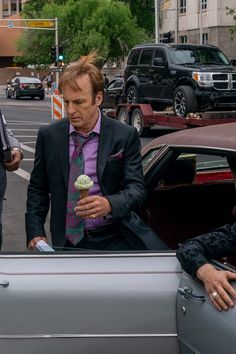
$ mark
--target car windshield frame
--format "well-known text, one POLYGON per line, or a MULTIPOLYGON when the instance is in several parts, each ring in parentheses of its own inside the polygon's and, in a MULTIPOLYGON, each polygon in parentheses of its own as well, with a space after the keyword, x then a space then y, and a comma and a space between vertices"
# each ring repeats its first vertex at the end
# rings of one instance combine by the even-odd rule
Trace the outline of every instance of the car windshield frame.
POLYGON ((223 52, 216 48, 200 48, 202 47, 194 48, 178 48, 175 47, 170 49, 170 57, 173 64, 178 65, 224 65, 231 66, 231 64, 229 60, 225 55, 223 52))

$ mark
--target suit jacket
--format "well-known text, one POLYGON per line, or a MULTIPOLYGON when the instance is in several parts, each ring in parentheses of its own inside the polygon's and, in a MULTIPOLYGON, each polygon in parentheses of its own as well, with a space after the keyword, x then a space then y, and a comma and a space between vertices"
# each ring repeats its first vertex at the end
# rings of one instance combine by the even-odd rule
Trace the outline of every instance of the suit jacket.
MULTIPOLYGON (((134 248, 145 248, 143 242, 134 235, 140 230, 152 244, 153 235, 151 231, 133 211, 143 203, 146 193, 143 176, 140 151, 141 147, 137 132, 134 128, 102 115, 97 160, 97 175, 102 193, 109 199, 112 207, 112 218, 120 225, 122 232, 134 242, 134 248), (149 235, 145 227, 150 232, 149 235)), ((36 144, 35 161, 28 188, 26 222, 27 243, 36 236, 46 236, 44 226, 49 207, 51 201, 51 211, 50 228, 53 246, 63 246, 65 242, 65 231, 66 215, 67 195, 69 172, 69 122, 66 118, 47 126, 41 127, 39 131, 36 144)))

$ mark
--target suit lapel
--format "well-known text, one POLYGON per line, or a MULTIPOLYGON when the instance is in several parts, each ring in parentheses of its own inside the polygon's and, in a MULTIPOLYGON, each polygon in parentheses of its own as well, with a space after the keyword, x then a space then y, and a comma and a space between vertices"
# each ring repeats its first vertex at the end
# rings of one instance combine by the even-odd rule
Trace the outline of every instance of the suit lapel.
POLYGON ((99 182, 101 182, 102 175, 108 158, 111 145, 112 141, 112 132, 109 124, 109 120, 108 120, 102 115, 101 121, 100 136, 98 150, 97 166, 98 176, 99 182))
POLYGON ((65 124, 61 125, 58 131, 58 139, 57 137, 58 146, 60 157, 61 168, 65 183, 67 189, 68 184, 69 170, 69 135, 68 137, 69 131, 69 122, 65 120, 65 124))

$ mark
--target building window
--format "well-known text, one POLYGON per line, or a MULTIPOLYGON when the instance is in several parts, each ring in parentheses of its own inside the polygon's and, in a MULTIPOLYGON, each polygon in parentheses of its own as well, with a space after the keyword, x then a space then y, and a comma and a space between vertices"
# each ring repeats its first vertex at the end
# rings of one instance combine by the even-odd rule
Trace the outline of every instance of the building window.
POLYGON ((206 10, 207 8, 207 0, 201 0, 201 8, 202 10, 206 10))
POLYGON ((11 3, 11 14, 16 14, 17 12, 17 0, 12 0, 11 3))
POLYGON ((187 35, 182 35, 184 36, 179 36, 179 43, 187 43, 187 35))
POLYGON ((208 33, 203 33, 202 36, 202 44, 208 44, 208 33))
POLYGON ((179 12, 182 13, 186 13, 186 1, 188 0, 179 0, 179 12))
POLYGON ((10 10, 8 4, 8 0, 3 0, 2 6, 3 10, 3 17, 8 17, 10 14, 10 10))

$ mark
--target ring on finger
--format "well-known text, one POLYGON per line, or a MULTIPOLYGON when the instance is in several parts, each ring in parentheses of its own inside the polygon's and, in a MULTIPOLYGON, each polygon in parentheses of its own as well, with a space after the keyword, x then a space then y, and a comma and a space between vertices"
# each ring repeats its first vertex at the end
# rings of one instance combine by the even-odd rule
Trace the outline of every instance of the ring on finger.
POLYGON ((214 290, 211 294, 214 299, 218 296, 218 293, 215 291, 214 290))

